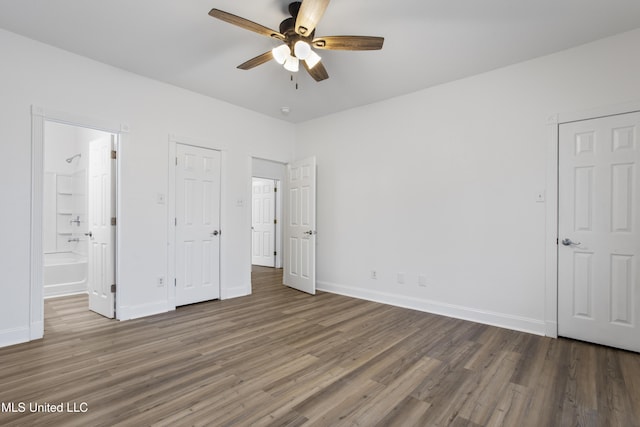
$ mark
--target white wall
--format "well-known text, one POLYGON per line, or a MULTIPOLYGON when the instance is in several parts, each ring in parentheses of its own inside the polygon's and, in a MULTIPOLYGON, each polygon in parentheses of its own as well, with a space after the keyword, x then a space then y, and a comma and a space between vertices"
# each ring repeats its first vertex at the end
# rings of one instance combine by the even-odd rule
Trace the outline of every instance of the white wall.
POLYGON ((29 339, 29 250, 31 171, 31 105, 130 125, 129 145, 122 147, 121 285, 127 289, 125 302, 132 315, 158 311, 166 301, 167 290, 155 285, 167 264, 167 206, 156 203, 157 194, 168 192, 168 134, 194 137, 226 152, 226 186, 222 203, 225 237, 222 265, 222 283, 229 296, 250 292, 250 194, 251 156, 287 162, 292 158, 294 136, 299 134, 295 157, 318 156, 318 276, 320 288, 542 333, 544 329, 545 203, 535 203, 535 193, 546 187, 547 146, 551 133, 546 121, 551 114, 640 100, 640 57, 635 53, 640 42, 639 30, 552 55, 379 103, 293 126, 289 124, 92 61, 0 30, 0 121, 0 192, 4 204, 0 212, 0 259, 3 275, 0 285, 0 346, 29 339), (396 273, 405 273, 406 284, 396 284, 396 273), (418 275, 425 275, 427 287, 417 287, 418 275), (374 268, 378 273, 378 280, 368 278, 374 268))
POLYGON ((285 164, 262 159, 258 159, 254 158, 252 161, 252 173, 254 177, 267 178, 281 181, 282 183, 285 181, 286 171, 286 166, 285 164))
POLYGON ((640 29, 566 51, 404 96, 297 125, 296 158, 316 154, 318 163, 318 287, 322 289, 544 334, 545 306, 545 203, 536 203, 535 194, 545 188, 546 169, 555 167, 546 160, 552 132, 547 120, 550 115, 640 100, 640 29), (406 284, 397 284, 397 272, 405 273, 406 284), (418 287, 418 275, 425 275, 427 287, 418 287), (370 271, 376 269, 379 279, 370 280, 370 271))
POLYGON ((157 277, 166 273, 168 259, 167 248, 168 206, 156 203, 158 193, 168 194, 168 151, 170 134, 208 141, 211 147, 225 150, 226 186, 222 203, 223 224, 225 235, 221 265, 223 294, 228 297, 250 292, 250 202, 251 155, 287 162, 292 156, 294 131, 292 125, 219 101, 142 77, 0 30, 0 95, 0 187, 3 203, 0 213, 0 260, 3 273, 0 285, 0 346, 27 340, 29 336, 29 253, 31 170, 31 104, 87 118, 129 124, 128 145, 121 147, 121 194, 120 277, 127 310, 131 317, 159 311, 166 307, 167 289, 156 286, 157 277), (238 199, 246 200, 242 207, 235 206, 238 199))

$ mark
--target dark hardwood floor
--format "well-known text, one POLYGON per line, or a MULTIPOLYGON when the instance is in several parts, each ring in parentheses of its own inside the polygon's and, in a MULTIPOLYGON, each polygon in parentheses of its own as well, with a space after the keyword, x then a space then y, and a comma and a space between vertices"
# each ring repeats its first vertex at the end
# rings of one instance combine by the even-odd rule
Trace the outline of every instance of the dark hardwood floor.
POLYGON ((86 295, 46 300, 45 339, 0 350, 0 426, 131 426, 250 425, 273 426, 325 425, 392 426, 640 426, 640 355, 572 340, 547 338, 326 293, 310 296, 282 286, 280 270, 254 267, 252 296, 223 301, 215 301, 183 307, 174 312, 125 322, 107 320, 87 310, 86 295), (63 413, 30 412, 29 404, 54 405, 65 404, 63 413), (25 412, 8 412, 12 402, 16 411, 24 404, 25 412))

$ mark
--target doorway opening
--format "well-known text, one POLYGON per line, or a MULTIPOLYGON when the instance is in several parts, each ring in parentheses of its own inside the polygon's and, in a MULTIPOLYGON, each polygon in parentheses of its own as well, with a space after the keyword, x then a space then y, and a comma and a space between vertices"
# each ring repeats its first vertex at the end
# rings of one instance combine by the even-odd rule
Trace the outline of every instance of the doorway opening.
POLYGON ((275 161, 257 158, 252 158, 251 177, 251 260, 252 272, 255 266, 260 271, 264 271, 264 268, 282 269, 283 265, 283 190, 282 185, 286 176, 286 164, 275 161))
POLYGON ((33 105, 31 109, 31 172, 30 286, 29 341, 44 337, 44 303, 45 291, 44 280, 45 252, 66 254, 56 256, 63 259, 46 261, 56 267, 47 273, 48 279, 68 268, 74 271, 68 280, 54 287, 48 287, 47 296, 70 294, 83 291, 92 294, 90 278, 94 275, 102 279, 104 288, 89 299, 91 309, 98 312, 104 308, 104 316, 120 318, 114 307, 121 308, 120 291, 115 295, 115 285, 118 281, 118 236, 120 226, 117 221, 120 209, 118 199, 120 180, 119 149, 126 144, 128 125, 47 109, 33 105), (108 158, 101 161, 104 174, 94 180, 103 191, 99 194, 104 210, 99 213, 103 226, 83 229, 83 221, 91 223, 89 204, 93 203, 89 189, 92 171, 100 169, 91 167, 92 152, 105 152, 108 158), (45 149, 49 149, 50 141, 45 146, 45 138, 56 132, 56 125, 67 125, 72 129, 59 128, 61 140, 59 156, 53 161, 62 163, 60 172, 49 168, 49 156, 45 156, 45 149), (83 239, 87 240, 85 266, 81 265, 84 246, 83 239), (103 262, 94 265, 89 260, 93 255, 103 262), (87 278, 86 286, 82 284, 85 273, 87 278), (45 203, 49 214, 45 217, 45 203), (93 139, 82 139, 93 134, 93 139), (102 141, 94 145, 89 141, 102 141), (81 164, 86 166, 83 174, 81 164), (100 267, 93 270, 92 265, 100 267), (68 130, 66 137, 62 134, 68 130), (82 194, 83 186, 86 192, 82 194))
POLYGON ((115 283, 115 189, 115 153, 118 135, 113 133, 81 126, 46 120, 44 124, 42 215, 43 298, 48 298, 78 294, 89 294, 89 309, 108 318, 115 318, 115 291, 112 287, 115 283))

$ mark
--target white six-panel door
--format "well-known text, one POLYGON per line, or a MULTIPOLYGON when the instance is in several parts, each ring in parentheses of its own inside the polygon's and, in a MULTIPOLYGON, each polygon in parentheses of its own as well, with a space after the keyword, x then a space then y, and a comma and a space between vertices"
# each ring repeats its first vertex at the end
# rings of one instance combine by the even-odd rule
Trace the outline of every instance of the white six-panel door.
POLYGON ((285 240, 286 244, 284 281, 286 285, 311 294, 315 294, 316 288, 315 278, 316 204, 316 161, 314 157, 287 165, 287 172, 288 193, 287 200, 287 214, 285 230, 285 240))
POLYGON ((275 195, 275 181, 270 179, 258 178, 252 178, 252 264, 257 265, 271 267, 275 267, 275 204, 276 200, 275 195))
POLYGON ((559 156, 559 184, 558 307, 559 335, 640 352, 640 280, 638 274, 640 254, 640 144, 638 134, 640 130, 640 113, 626 114, 560 125, 559 156))
POLYGON ((180 144, 177 144, 176 151, 177 158, 175 179, 176 197, 176 306, 220 298, 220 151, 180 144))
POLYGON ((88 245, 88 275, 89 309, 109 318, 113 318, 115 313, 115 294, 111 291, 111 287, 115 282, 115 225, 111 222, 113 216, 115 219, 115 196, 113 190, 115 186, 115 163, 111 156, 115 143, 113 134, 90 142, 89 168, 88 217, 90 234, 88 245))

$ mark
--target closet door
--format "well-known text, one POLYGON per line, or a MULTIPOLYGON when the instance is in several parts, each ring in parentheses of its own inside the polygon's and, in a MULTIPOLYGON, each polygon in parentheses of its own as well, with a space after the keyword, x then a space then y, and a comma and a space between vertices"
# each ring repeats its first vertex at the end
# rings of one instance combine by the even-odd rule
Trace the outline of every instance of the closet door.
POLYGON ((220 151, 181 144, 177 144, 176 179, 175 187, 176 191, 176 306, 220 298, 220 173, 220 151))

